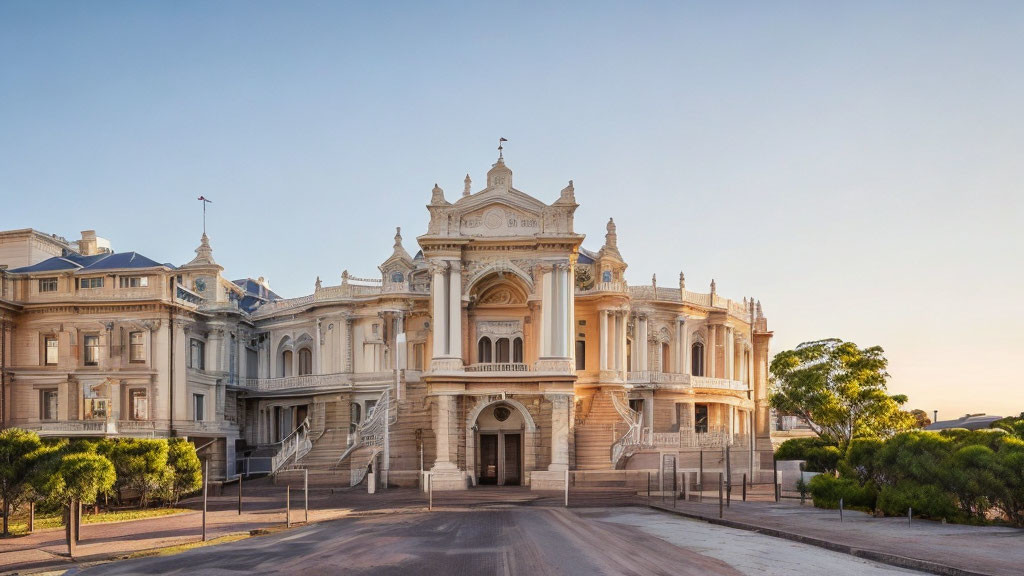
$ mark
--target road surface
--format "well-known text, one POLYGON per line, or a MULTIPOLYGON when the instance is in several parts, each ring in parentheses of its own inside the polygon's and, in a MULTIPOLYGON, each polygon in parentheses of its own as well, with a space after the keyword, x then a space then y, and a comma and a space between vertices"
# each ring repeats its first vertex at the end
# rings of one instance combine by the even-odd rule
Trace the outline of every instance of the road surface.
POLYGON ((172 556, 143 558, 93 566, 74 574, 117 575, 185 574, 192 575, 287 574, 462 575, 655 575, 699 575, 828 574, 832 576, 865 576, 916 573, 813 547, 744 531, 720 527, 641 508, 588 509, 538 508, 496 506, 490 508, 381 515, 337 520, 225 544, 194 549, 172 556))

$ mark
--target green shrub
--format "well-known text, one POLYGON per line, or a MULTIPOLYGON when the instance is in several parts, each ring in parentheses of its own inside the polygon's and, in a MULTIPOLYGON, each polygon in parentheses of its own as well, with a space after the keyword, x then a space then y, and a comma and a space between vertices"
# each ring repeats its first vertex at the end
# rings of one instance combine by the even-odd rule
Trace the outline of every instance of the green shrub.
POLYGON ((962 516, 959 511, 954 498, 950 493, 936 485, 919 483, 907 480, 894 485, 884 486, 878 494, 877 503, 877 508, 887 515, 895 516, 906 515, 910 508, 915 515, 925 516, 932 519, 963 520, 962 516))
POLYGON ((813 472, 827 472, 836 470, 841 456, 838 447, 820 438, 795 438, 786 441, 776 450, 775 457, 779 460, 802 460, 806 461, 805 470, 813 472))
POLYGON ((138 494, 141 507, 147 506, 153 496, 164 496, 169 493, 172 481, 171 472, 168 466, 168 442, 163 439, 146 439, 120 438, 115 440, 104 441, 99 447, 99 452, 107 456, 114 466, 117 476, 115 487, 120 499, 121 491, 128 490, 138 494))
POLYGON ((861 485, 855 480, 848 478, 837 478, 830 474, 820 474, 810 479, 809 488, 815 507, 837 509, 841 498, 845 508, 871 510, 875 508, 877 496, 875 489, 870 485, 861 485))
POLYGON ((201 463, 196 452, 195 445, 182 438, 171 438, 169 442, 169 448, 167 462, 171 470, 172 482, 170 488, 169 501, 175 505, 181 496, 200 489, 202 485, 202 476, 201 463))

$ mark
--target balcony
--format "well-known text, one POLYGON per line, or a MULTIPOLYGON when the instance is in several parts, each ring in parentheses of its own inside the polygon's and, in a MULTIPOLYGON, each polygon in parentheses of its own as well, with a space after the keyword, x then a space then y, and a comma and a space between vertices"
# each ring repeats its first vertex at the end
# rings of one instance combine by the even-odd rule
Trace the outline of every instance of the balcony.
POLYGON ((25 429, 33 430, 38 432, 40 436, 58 436, 81 435, 88 436, 105 435, 109 433, 116 433, 116 429, 114 423, 103 420, 72 420, 68 421, 46 421, 24 426, 25 429))
POLYGON ((596 282, 589 288, 585 290, 576 290, 576 296, 583 296, 600 293, 626 293, 628 288, 626 283, 623 281, 611 281, 609 282, 596 282))

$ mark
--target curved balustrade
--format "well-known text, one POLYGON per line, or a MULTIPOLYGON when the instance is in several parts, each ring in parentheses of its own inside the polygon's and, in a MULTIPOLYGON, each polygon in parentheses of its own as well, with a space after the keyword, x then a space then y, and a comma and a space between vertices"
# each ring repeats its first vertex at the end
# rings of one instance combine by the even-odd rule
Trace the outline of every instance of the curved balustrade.
POLYGON ((312 447, 312 443, 309 437, 310 422, 308 416, 293 431, 279 443, 280 447, 278 452, 271 460, 271 472, 277 473, 284 465, 290 461, 295 462, 302 458, 312 447))
POLYGON ((690 375, 682 373, 670 373, 654 371, 640 371, 638 372, 629 372, 627 376, 629 384, 662 384, 676 386, 690 386, 690 375))

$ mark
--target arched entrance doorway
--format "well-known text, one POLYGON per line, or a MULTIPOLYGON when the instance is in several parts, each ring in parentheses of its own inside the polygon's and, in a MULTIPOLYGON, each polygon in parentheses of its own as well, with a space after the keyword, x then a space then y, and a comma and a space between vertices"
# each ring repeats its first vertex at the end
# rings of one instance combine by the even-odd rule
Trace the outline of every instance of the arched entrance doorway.
POLYGON ((503 399, 479 404, 470 414, 472 437, 466 453, 470 456, 469 469, 473 475, 473 484, 503 486, 526 484, 525 472, 531 468, 527 462, 532 459, 532 450, 526 449, 533 444, 536 427, 526 408, 516 401, 509 399, 503 399))

